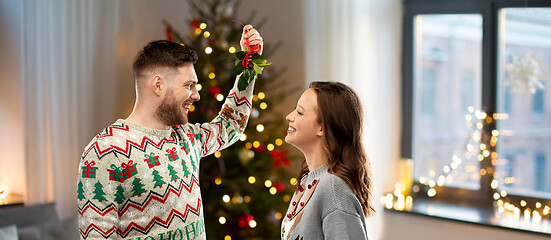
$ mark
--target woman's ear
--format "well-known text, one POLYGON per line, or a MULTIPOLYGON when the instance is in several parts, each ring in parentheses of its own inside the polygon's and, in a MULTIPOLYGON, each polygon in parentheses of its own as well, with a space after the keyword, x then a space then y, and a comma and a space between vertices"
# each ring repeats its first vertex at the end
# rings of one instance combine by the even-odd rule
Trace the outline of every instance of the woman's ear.
POLYGON ((322 137, 324 133, 323 128, 324 127, 320 126, 317 134, 319 137, 322 137))

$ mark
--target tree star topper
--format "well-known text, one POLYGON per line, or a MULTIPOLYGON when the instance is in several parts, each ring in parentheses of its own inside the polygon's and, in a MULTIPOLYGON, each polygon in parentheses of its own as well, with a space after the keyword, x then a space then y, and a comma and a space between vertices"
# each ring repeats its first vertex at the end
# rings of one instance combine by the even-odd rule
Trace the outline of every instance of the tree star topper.
POLYGON ((513 89, 522 91, 527 95, 534 94, 538 88, 544 89, 542 77, 543 77, 542 72, 540 68, 541 61, 534 59, 533 53, 529 52, 523 57, 516 55, 512 55, 512 63, 507 63, 505 67, 508 77, 505 83, 506 85, 513 86, 513 89))

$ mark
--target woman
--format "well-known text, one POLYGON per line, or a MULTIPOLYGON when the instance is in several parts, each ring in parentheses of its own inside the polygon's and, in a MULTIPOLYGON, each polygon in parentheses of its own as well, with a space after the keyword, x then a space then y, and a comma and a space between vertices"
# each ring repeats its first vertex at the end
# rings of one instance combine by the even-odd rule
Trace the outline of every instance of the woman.
POLYGON ((300 98, 296 109, 286 117, 289 124, 285 141, 300 150, 304 155, 307 166, 302 169, 299 176, 299 183, 291 201, 289 208, 282 223, 281 239, 367 239, 365 217, 374 214, 374 209, 371 203, 372 184, 369 163, 361 141, 363 118, 363 114, 361 104, 357 95, 352 89, 342 83, 332 82, 313 82, 300 98))

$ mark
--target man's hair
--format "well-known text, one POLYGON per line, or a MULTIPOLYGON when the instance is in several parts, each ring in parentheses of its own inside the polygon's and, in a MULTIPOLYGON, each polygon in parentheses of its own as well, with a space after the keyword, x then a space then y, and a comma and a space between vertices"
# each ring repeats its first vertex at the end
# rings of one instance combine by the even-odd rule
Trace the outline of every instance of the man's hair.
POLYGON ((198 61, 198 56, 197 52, 188 46, 165 40, 158 40, 148 43, 137 55, 133 64, 133 70, 135 79, 140 78, 146 71, 158 68, 164 68, 175 69, 189 63, 194 64, 198 61))

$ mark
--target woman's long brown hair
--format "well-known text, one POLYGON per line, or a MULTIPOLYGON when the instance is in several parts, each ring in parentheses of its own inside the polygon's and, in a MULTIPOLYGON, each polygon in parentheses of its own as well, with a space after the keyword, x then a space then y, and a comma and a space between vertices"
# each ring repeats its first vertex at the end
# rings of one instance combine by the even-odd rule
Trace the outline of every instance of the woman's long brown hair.
MULTIPOLYGON (((370 170, 370 164, 366 154, 362 143, 363 113, 362 107, 358 96, 352 89, 344 84, 336 82, 312 82, 308 87, 317 93, 318 117, 318 122, 322 125, 324 132, 323 148, 328 158, 327 166, 329 172, 336 175, 346 182, 358 199, 362 206, 363 210, 365 216, 370 216, 376 211, 371 203, 372 193, 372 174, 370 170)), ((298 178, 301 182, 309 171, 304 160, 303 167, 298 178)))

